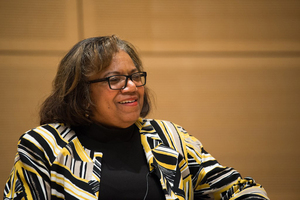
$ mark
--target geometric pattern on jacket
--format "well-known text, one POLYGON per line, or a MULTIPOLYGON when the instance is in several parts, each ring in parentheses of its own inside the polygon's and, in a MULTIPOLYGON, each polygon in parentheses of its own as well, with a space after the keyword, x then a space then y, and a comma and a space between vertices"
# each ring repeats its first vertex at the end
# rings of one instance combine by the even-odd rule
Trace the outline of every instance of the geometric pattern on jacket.
MULTIPOLYGON (((17 152, 13 168, 5 186, 4 193, 4 199, 35 199, 39 200, 48 199, 98 199, 101 176, 101 161, 103 154, 86 148, 82 146, 74 131, 64 124, 56 123, 39 126, 29 131, 22 135, 18 143, 17 152)), ((140 133, 142 146, 143 146, 149 167, 149 171, 153 171, 158 177, 167 200, 176 199, 184 200, 201 199, 243 200, 248 199, 268 199, 267 195, 263 187, 250 178, 242 178, 239 173, 232 168, 221 166, 209 153, 205 151, 201 143, 194 137, 190 135, 180 126, 168 121, 145 119, 140 118, 135 124, 138 128, 140 133)))

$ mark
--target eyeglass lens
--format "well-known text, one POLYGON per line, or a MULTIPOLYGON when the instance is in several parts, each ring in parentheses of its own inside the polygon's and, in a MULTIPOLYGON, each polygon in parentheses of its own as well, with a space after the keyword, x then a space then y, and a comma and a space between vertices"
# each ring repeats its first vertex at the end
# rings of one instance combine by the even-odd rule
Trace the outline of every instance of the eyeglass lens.
POLYGON ((145 85, 146 78, 144 73, 135 73, 129 76, 121 75, 112 76, 108 79, 109 83, 111 89, 117 89, 115 90, 121 89, 125 87, 126 87, 128 81, 128 77, 131 81, 133 81, 137 87, 145 85))

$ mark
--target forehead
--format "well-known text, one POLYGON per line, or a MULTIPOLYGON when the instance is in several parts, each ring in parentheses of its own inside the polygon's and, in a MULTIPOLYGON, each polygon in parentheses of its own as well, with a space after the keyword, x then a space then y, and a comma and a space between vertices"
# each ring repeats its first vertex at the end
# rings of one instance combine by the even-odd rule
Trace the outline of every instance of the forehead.
POLYGON ((101 78, 112 75, 116 75, 129 74, 140 70, 135 66, 135 65, 132 59, 131 58, 125 51, 121 50, 120 51, 114 54, 110 63, 108 66, 97 72, 93 75, 92 74, 91 78, 101 78))
POLYGON ((109 70, 118 71, 129 70, 136 69, 136 67, 133 61, 129 55, 125 52, 124 51, 120 51, 113 55, 110 65, 103 71, 111 71, 109 70))

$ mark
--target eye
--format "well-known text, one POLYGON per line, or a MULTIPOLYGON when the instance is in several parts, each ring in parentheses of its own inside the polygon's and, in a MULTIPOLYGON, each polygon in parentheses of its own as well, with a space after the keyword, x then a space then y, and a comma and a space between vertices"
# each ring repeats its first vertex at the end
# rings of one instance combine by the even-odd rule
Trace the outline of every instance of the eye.
POLYGON ((113 76, 109 78, 110 83, 112 84, 116 84, 122 81, 122 79, 123 81, 122 76, 113 76))
POLYGON ((141 74, 139 73, 134 73, 136 74, 132 74, 132 80, 135 81, 140 81, 141 79, 141 74))

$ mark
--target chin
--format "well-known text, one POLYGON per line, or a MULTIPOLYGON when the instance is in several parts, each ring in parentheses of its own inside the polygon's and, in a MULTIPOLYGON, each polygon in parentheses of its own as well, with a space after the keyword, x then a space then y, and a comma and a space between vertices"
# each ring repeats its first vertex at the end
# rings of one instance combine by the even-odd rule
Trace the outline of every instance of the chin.
POLYGON ((124 124, 128 124, 127 128, 128 127, 131 126, 133 124, 139 119, 140 115, 136 116, 134 116, 133 118, 133 116, 125 118, 123 121, 124 124))

